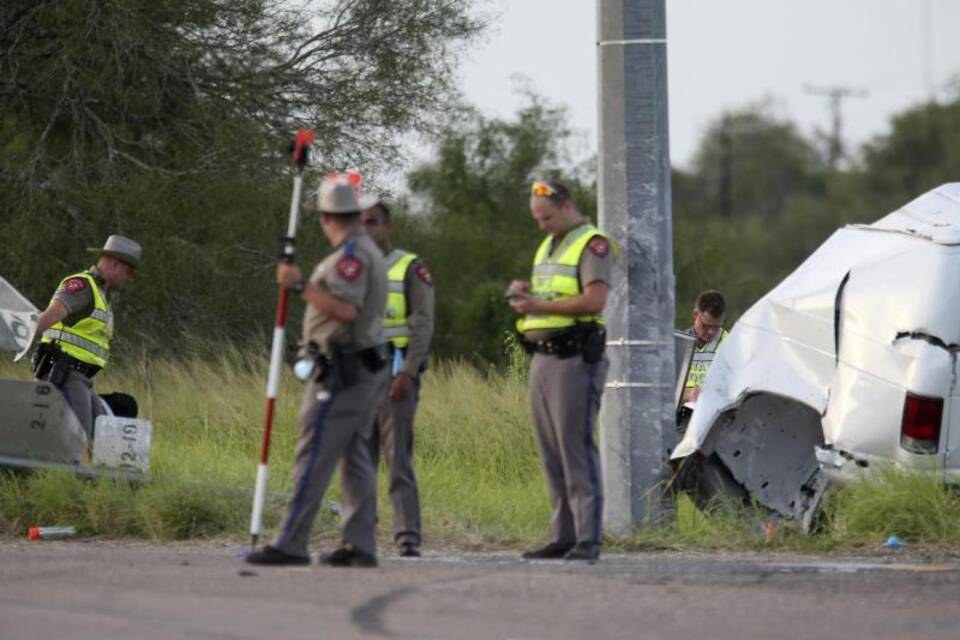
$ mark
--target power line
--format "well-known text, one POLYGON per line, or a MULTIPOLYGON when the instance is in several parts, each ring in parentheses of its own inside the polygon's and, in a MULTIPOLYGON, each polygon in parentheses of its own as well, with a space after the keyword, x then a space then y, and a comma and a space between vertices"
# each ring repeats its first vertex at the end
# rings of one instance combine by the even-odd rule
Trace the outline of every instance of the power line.
POLYGON ((864 98, 868 96, 867 90, 843 86, 823 87, 808 86, 804 87, 807 94, 825 98, 828 100, 832 121, 832 128, 828 140, 828 163, 831 169, 835 169, 840 161, 845 155, 842 138, 843 122, 842 105, 843 101, 849 98, 864 98))

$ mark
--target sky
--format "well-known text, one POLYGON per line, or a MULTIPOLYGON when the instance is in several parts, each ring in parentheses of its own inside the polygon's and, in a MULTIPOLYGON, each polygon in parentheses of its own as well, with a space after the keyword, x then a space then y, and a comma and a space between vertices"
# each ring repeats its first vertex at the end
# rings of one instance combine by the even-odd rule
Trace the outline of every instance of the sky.
MULTIPOLYGON (((776 117, 794 121, 805 134, 830 129, 831 117, 827 99, 808 93, 809 88, 849 87, 866 94, 842 102, 843 140, 850 149, 888 130, 891 115, 936 95, 944 96, 951 80, 960 74, 960 0, 667 0, 668 74, 671 159, 676 166, 688 166, 708 125, 724 112, 764 102, 776 117)), ((568 108, 571 124, 582 133, 577 151, 585 156, 595 150, 597 122, 596 0, 490 0, 486 9, 496 17, 490 34, 469 53, 461 68, 461 84, 467 100, 487 115, 509 118, 523 102, 517 95, 518 75, 537 93, 568 108)))

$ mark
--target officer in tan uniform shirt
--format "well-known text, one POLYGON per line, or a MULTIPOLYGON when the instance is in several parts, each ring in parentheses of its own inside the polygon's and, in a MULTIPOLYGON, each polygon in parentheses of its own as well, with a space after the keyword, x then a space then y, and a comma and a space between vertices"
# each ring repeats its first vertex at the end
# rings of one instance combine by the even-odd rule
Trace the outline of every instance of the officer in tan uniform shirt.
POLYGON ((375 424, 372 451, 375 468, 382 446, 389 474, 389 492, 394 514, 394 537, 401 557, 418 557, 421 540, 421 527, 418 488, 413 467, 414 423, 420 388, 420 376, 426 366, 434 322, 434 292, 431 275, 422 260, 414 254, 398 248, 391 248, 391 231, 390 212, 381 201, 361 213, 361 220, 386 257, 389 292, 387 301, 385 333, 390 346, 392 369, 392 382, 379 410, 375 424))
POLYGON ((269 546, 248 555, 246 561, 253 564, 289 565, 309 564, 308 541, 311 528, 334 470, 339 461, 342 492, 342 546, 331 553, 321 555, 320 562, 332 566, 376 567, 375 527, 376 523, 376 473, 371 459, 370 446, 375 411, 386 390, 389 375, 382 326, 387 289, 385 264, 380 250, 364 230, 358 218, 364 202, 346 175, 337 174, 324 178, 317 200, 323 232, 335 249, 316 268, 307 283, 295 265, 280 263, 277 270, 277 283, 299 294, 307 304, 303 325, 304 354, 314 359, 317 366, 306 387, 300 413, 300 435, 295 454, 293 495, 284 514, 279 532, 269 546))
POLYGON ((594 429, 608 366, 604 353, 605 339, 602 314, 608 292, 617 246, 578 212, 567 187, 555 182, 534 182, 530 203, 532 216, 547 234, 535 256, 531 281, 514 281, 507 290, 511 307, 523 316, 517 323, 525 346, 532 354, 529 385, 535 429, 553 509, 550 538, 546 546, 523 553, 525 559, 561 559, 593 562, 598 559, 602 541, 601 522, 603 503, 599 456, 594 441, 594 429))

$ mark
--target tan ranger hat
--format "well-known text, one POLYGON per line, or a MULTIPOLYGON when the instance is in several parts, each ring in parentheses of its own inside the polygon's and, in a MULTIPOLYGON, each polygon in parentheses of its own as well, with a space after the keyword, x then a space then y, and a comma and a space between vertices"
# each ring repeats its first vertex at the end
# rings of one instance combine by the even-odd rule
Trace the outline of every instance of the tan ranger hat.
POLYGON ((360 180, 358 174, 340 173, 333 173, 326 176, 323 180, 314 198, 307 204, 307 208, 314 211, 331 214, 346 214, 357 213, 375 204, 377 200, 374 196, 359 193, 359 184, 360 180))
POLYGON ((115 234, 108 237, 102 248, 87 248, 88 252, 114 257, 136 268, 140 268, 142 253, 142 248, 137 242, 124 236, 115 234))

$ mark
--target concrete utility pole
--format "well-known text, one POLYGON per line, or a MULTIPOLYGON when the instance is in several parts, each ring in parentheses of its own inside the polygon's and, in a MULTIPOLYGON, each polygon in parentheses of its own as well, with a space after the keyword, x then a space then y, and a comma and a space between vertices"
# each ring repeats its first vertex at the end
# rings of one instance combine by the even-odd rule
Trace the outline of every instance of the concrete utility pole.
POLYGON ((857 97, 862 98, 868 96, 868 91, 841 86, 824 88, 808 86, 805 91, 811 95, 828 98, 832 121, 831 133, 828 139, 828 164, 831 169, 836 169, 839 162, 845 155, 842 138, 843 119, 842 114, 842 103, 844 99, 857 97))
POLYGON ((599 151, 599 225, 621 244, 622 253, 613 276, 613 286, 607 307, 608 351, 611 364, 600 416, 604 485, 606 497, 604 520, 609 533, 626 533, 640 522, 659 522, 665 508, 661 488, 666 476, 668 453, 676 443, 674 396, 674 288, 668 131, 665 0, 598 0, 599 151))

